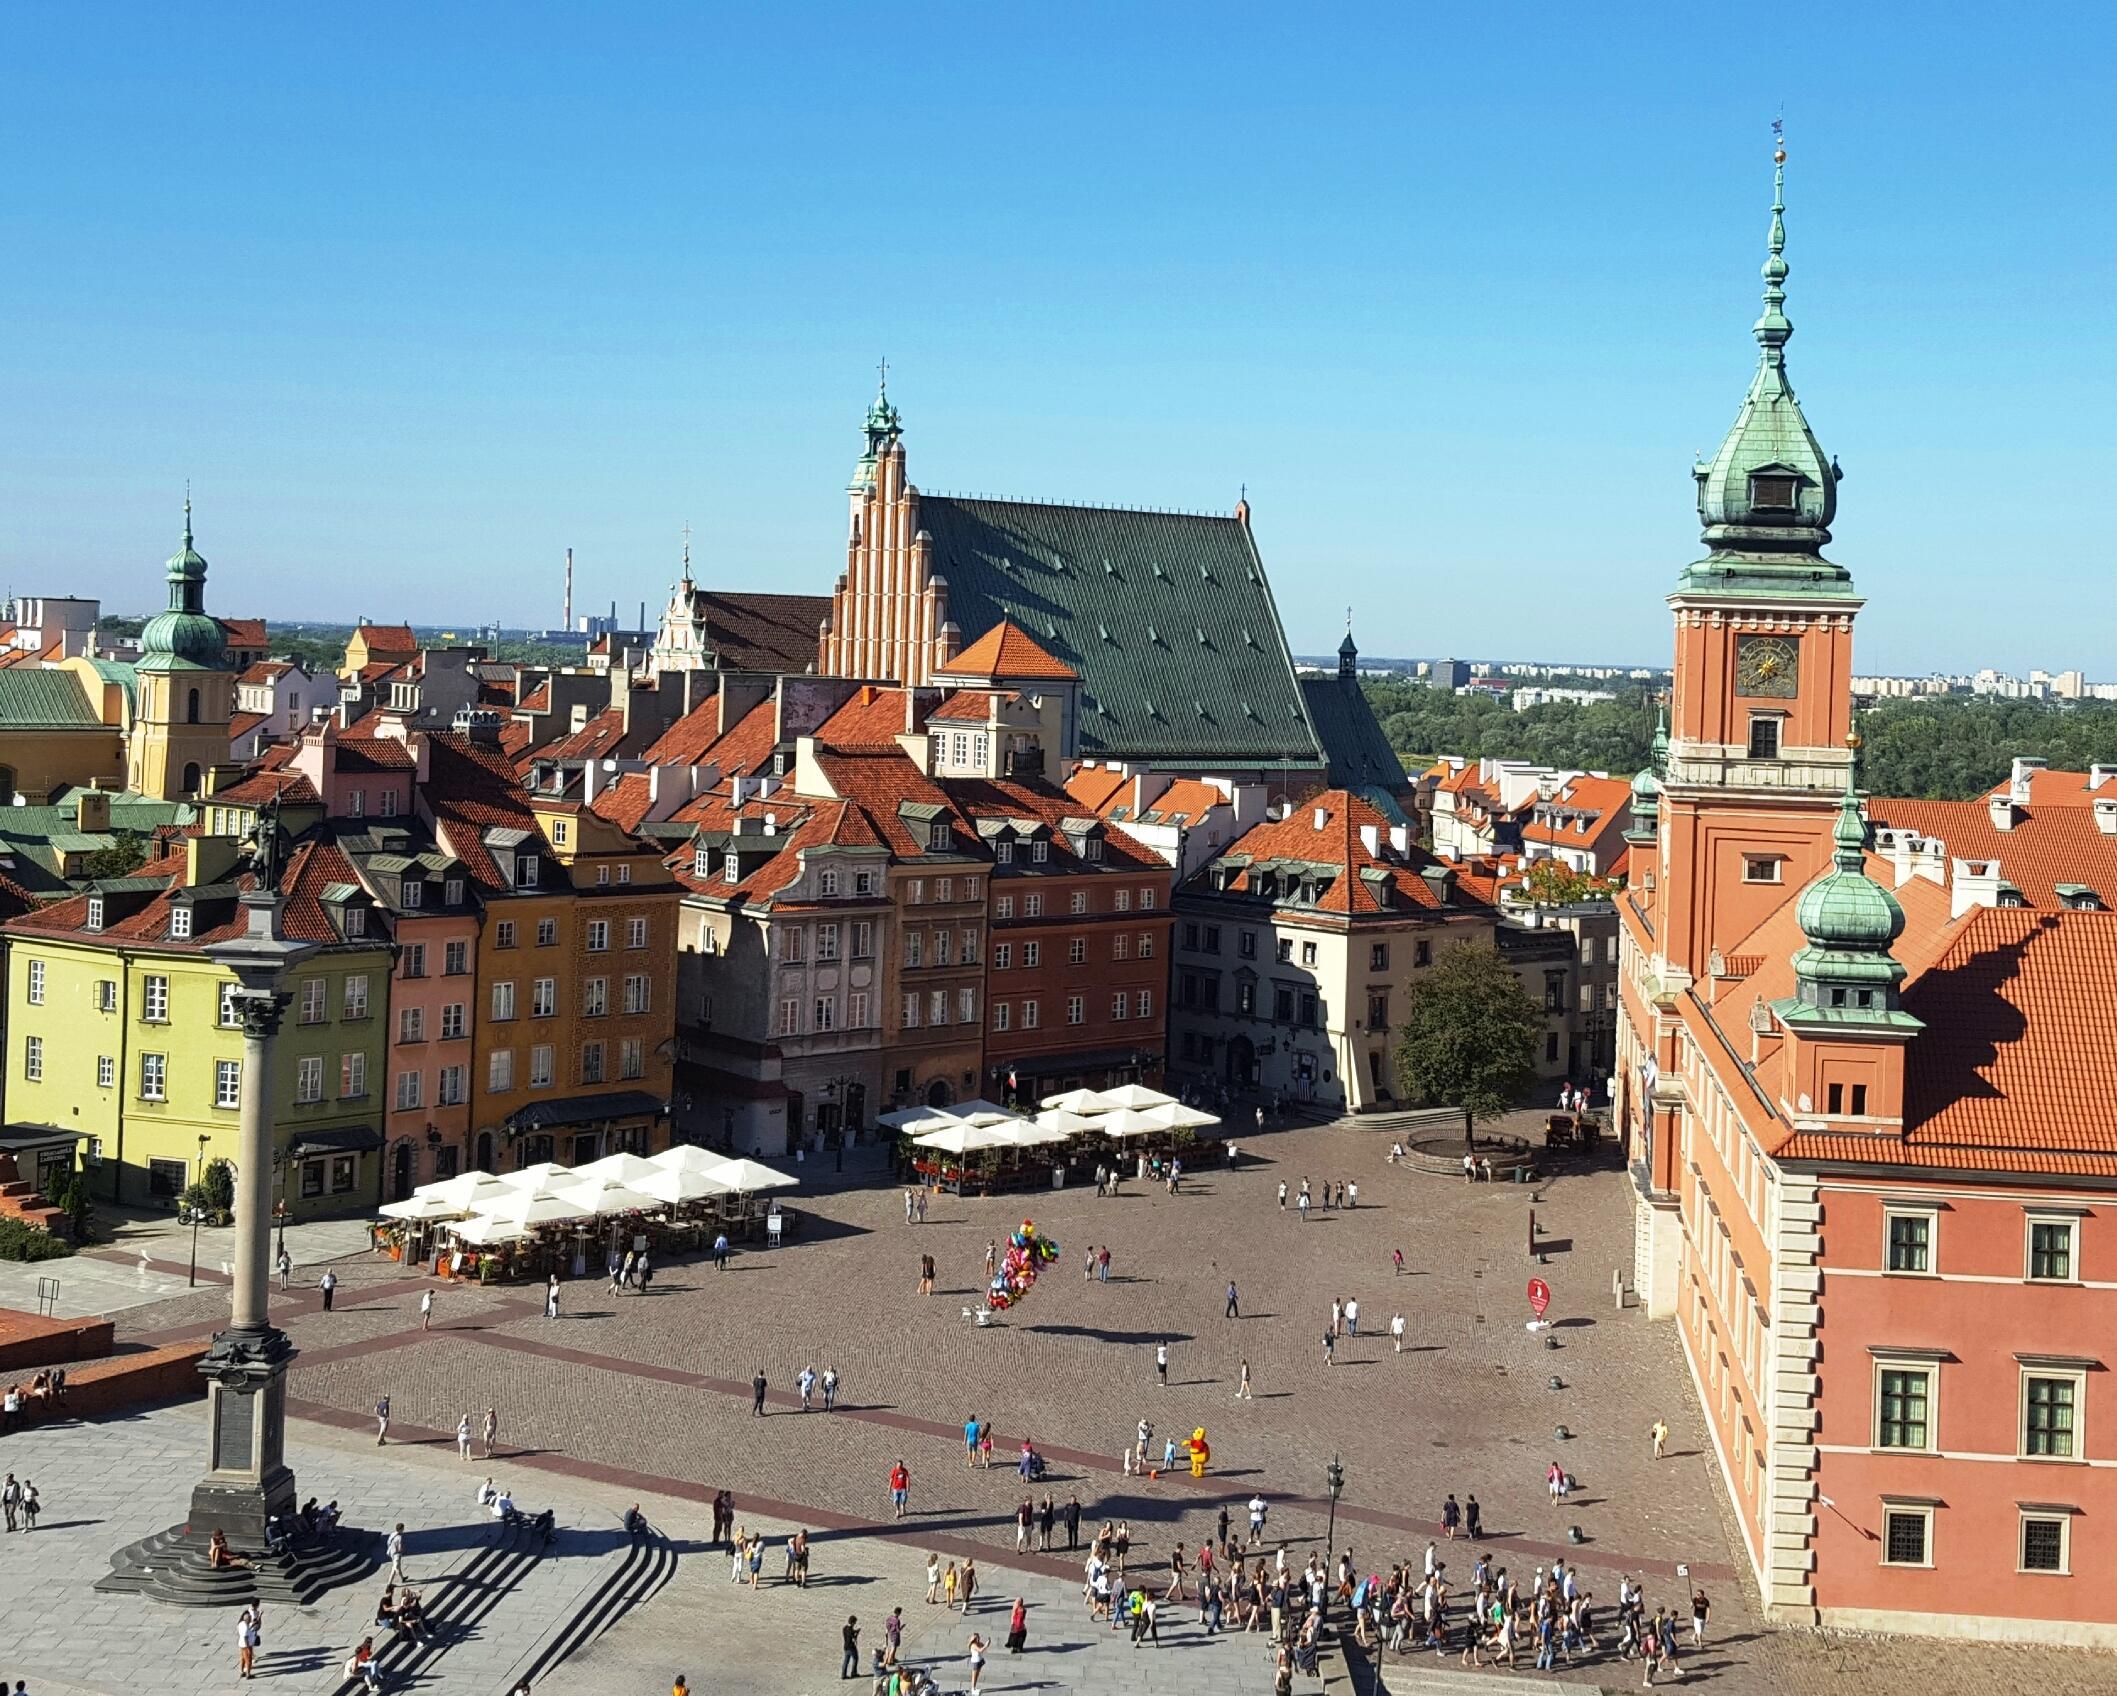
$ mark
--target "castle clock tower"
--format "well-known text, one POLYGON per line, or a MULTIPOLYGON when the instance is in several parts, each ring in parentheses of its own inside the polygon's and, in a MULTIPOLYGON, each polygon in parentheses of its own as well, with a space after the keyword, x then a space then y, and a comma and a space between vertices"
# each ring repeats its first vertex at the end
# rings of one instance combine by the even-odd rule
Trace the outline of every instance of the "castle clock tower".
POLYGON ((1676 625, 1672 718, 1659 817, 1660 965, 1667 988, 1701 977, 1714 948, 1729 950, 1795 888, 1815 877, 1830 861, 1833 825, 1848 781, 1852 623, 1861 602, 1845 569, 1823 558, 1841 474, 1808 427, 1789 380, 1784 350, 1793 330, 1785 314, 1784 146, 1777 149, 1762 314, 1754 326, 1760 361, 1737 418, 1712 460, 1694 470, 1706 556, 1685 569, 1669 599, 1676 625))

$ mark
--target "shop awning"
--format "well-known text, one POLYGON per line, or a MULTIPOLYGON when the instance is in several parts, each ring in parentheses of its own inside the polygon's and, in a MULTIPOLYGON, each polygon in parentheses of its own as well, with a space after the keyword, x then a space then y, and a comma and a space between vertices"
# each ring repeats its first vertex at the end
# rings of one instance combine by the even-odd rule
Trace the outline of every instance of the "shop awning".
POLYGON ((516 1136, 614 1120, 661 1116, 664 1111, 663 1098, 646 1091, 637 1090, 579 1096, 529 1104, 508 1117, 508 1127, 516 1136))
POLYGON ((288 1158, 299 1159, 321 1155, 365 1152, 381 1148, 384 1140, 375 1128, 362 1126, 304 1131, 296 1134, 289 1144, 288 1158))

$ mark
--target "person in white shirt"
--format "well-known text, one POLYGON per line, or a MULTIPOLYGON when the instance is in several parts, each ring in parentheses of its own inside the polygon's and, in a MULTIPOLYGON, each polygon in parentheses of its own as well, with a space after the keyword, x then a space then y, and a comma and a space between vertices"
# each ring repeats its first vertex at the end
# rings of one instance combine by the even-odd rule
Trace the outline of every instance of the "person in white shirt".
POLYGON ((509 1491, 503 1488, 493 1499, 491 1509, 494 1519, 504 1519, 513 1511, 514 1505, 509 1491))
POLYGON ((460 1459, 467 1462, 471 1458, 472 1428, 470 1416, 467 1412, 460 1417, 456 1433, 456 1438, 460 1459))
POLYGON ((476 1494, 476 1504, 482 1508, 489 1508, 498 1499, 499 1493, 492 1478, 488 1476, 479 1487, 476 1494))
POLYGON ((1393 1315, 1390 1324, 1394 1352, 1402 1352, 1405 1329, 1405 1320, 1400 1312, 1393 1315))

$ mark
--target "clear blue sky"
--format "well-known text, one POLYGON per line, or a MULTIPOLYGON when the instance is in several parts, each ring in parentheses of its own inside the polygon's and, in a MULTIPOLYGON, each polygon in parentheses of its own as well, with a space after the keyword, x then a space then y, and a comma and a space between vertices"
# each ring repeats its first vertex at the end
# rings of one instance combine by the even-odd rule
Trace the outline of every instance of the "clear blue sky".
POLYGON ((842 562, 843 492, 878 357, 888 356, 916 481, 927 488, 1226 510, 1247 481, 1260 542, 1297 648, 1331 647, 1349 601, 1367 652, 1663 659, 1670 641, 1662 594, 1698 545, 1689 466, 1730 424, 1753 360, 1774 112, 1788 119, 1791 366, 1813 426, 1847 471, 1835 548, 1867 593, 1862 669, 2051 665, 2117 676, 2110 415, 2117 402, 2117 106, 2110 85, 2117 7, 1850 4, 1663 8, 918 5, 843 6, 22 6, 11 11, 0 225, 0 573, 15 589, 99 593, 113 610, 157 605, 188 476, 218 611, 293 616, 556 622, 562 549, 575 546, 584 604, 662 596, 688 519, 704 579, 824 593, 842 562))

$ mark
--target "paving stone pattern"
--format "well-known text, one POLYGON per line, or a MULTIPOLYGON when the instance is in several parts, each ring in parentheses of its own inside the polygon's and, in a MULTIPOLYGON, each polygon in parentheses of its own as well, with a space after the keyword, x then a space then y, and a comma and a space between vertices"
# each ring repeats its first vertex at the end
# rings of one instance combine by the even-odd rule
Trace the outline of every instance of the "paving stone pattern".
MULTIPOLYGON (((637 1499, 694 1542, 715 1488, 733 1489, 744 1523, 812 1530, 818 1583, 806 1594, 738 1595, 715 1556, 688 1555, 670 1590, 539 1688, 660 1691, 681 1667, 700 1691, 808 1691, 836 1672, 841 1604, 875 1626, 900 1601, 939 1648, 959 1657, 961 1630, 923 1623, 923 1555, 979 1559, 991 1598, 1016 1586, 1036 1604, 1028 1658, 995 1657, 986 1689, 1268 1689, 1261 1648, 1183 1641, 1180 1621, 1159 1658, 1082 1629, 1078 1556, 1014 1553, 1015 1447, 1027 1435, 1050 1457, 1056 1497, 1078 1491, 1086 1520, 1129 1519, 1137 1566, 1210 1535, 1218 1507, 1262 1490, 1297 1559, 1325 1539, 1324 1464, 1339 1455, 1348 1475, 1336 1532, 1366 1570, 1420 1557, 1445 1493, 1478 1494, 1495 1556, 1522 1573, 1563 1551, 1608 1598, 1620 1569, 1646 1575, 1650 1600, 1677 1600, 1681 1562, 1714 1593, 1717 1644, 1693 1663, 1716 1687, 1761 1692, 1918 1681, 1924 1695, 2113 1688, 2117 1662, 2053 1651, 1949 1646, 1761 1630, 1671 1328, 1610 1307, 1609 1278, 1631 1241, 1623 1177, 1613 1169, 1556 1180, 1534 1201, 1551 1264, 1528 1258, 1529 1187, 1467 1185, 1386 1165, 1386 1138, 1338 1125, 1250 1141, 1243 1171, 1200 1174, 1175 1197, 1135 1180, 1113 1199, 1080 1188, 982 1200, 942 1198, 919 1227, 904 1224, 900 1189, 845 1187, 807 1198, 814 1229, 781 1249, 661 1268, 651 1295, 614 1297, 594 1278, 566 1286, 563 1319, 545 1322, 538 1290, 442 1289, 433 1333, 417 1331, 417 1276, 381 1259, 343 1261, 337 1312, 296 1291, 283 1313, 303 1352, 293 1374, 297 1446, 355 1464, 366 1491, 389 1500, 398 1474, 440 1475, 464 1498, 477 1475, 452 1453, 456 1417, 498 1405, 509 1480, 524 1506, 637 1499), (962 1319, 984 1282, 983 1250, 1028 1215, 1063 1248, 1022 1306, 984 1329, 962 1319), (1207 1479, 1125 1477, 1117 1459, 1142 1414, 1163 1434, 1208 1428, 1215 1460, 1207 1479), (1357 1210, 1279 1211, 1275 1186, 1359 1181, 1357 1210), (803 1364, 843 1375, 839 1412, 800 1414, 793 1383, 803 1364), (1537 1271, 1554 1286, 1557 1350, 1526 1333, 1525 1281, 1537 1271), (1333 1295, 1359 1298, 1362 1331, 1326 1366, 1321 1341, 1333 1295), (995 1468, 966 1467, 959 1427, 973 1412, 998 1428, 995 1468), (361 1453, 373 1401, 386 1392, 404 1445, 361 1453), (912 1519, 887 1518, 886 1473, 900 1456, 912 1470, 912 1519), (1580 1481, 1573 1501, 1554 1509, 1541 1480, 1554 1456, 1580 1481), (1675 1427, 1669 1460, 1653 1463, 1645 1432, 1658 1414, 1675 1427), (1109 1284, 1080 1275, 1090 1243, 1113 1248, 1109 1284), (751 1416, 749 1378, 761 1366, 773 1384, 767 1418, 751 1416), (916 1295, 920 1252, 937 1256, 942 1294, 916 1295), (1153 1348, 1171 1346, 1170 1387, 1155 1383, 1153 1348), (1408 1348, 1392 1350, 1387 1322, 1402 1308, 1408 1348), (1238 1282, 1243 1318, 1223 1316, 1228 1278, 1238 1282), (1233 1396, 1246 1355, 1257 1399, 1233 1396)), ((214 1324, 226 1295, 204 1291, 127 1311, 120 1337, 164 1337, 214 1324)), ((1330 1658, 1336 1688, 1415 1691, 1433 1674, 1431 1659, 1374 1669, 1330 1658)), ((1565 1677, 1629 1688, 1637 1674, 1607 1663, 1565 1677)), ((86 1530, 93 1568, 124 1536, 86 1530)), ((170 1460, 174 1505, 196 1462, 170 1460)), ((1447 1557, 1466 1578, 1474 1553, 1461 1543, 1447 1557)), ((444 1492, 438 1521, 462 1517, 444 1492)))

